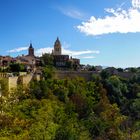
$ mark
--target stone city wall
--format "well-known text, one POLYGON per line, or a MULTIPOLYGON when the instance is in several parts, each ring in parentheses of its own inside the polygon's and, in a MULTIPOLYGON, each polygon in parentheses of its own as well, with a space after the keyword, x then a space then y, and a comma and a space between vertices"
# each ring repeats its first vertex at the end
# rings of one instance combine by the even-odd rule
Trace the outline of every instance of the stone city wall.
MULTIPOLYGON (((56 74, 55 78, 58 79, 70 78, 81 77, 85 79, 86 81, 90 81, 92 79, 92 75, 98 75, 101 73, 89 71, 56 71, 55 76, 56 74)), ((113 74, 119 76, 123 78, 132 78, 134 75, 134 73, 128 72, 118 72, 117 74, 113 74)))
POLYGON ((56 71, 55 75, 56 73, 56 77, 54 77, 58 79, 71 78, 81 77, 84 78, 86 81, 90 81, 92 78, 93 73, 94 75, 98 75, 98 73, 97 72, 87 71, 56 71))
POLYGON ((35 75, 31 74, 19 76, 9 76, 8 74, 4 73, 0 73, 0 79, 5 79, 7 82, 7 86, 9 87, 7 87, 9 91, 17 87, 18 84, 28 85, 32 80, 38 80, 39 82, 40 78, 40 75, 35 75))
MULTIPOLYGON (((9 74, 4 73, 0 73, 0 79, 5 79, 7 81, 8 85, 9 92, 12 89, 16 88, 19 83, 24 85, 28 85, 32 80, 37 80, 39 81, 41 77, 40 75, 35 75, 31 74, 19 76, 9 76, 9 74)), ((85 79, 86 81, 90 81, 92 79, 92 75, 99 75, 99 73, 98 72, 86 71, 56 71, 55 76, 56 79, 60 79, 71 78, 81 77, 85 79)), ((132 78, 134 74, 132 73, 124 72, 120 72, 116 74, 115 75, 125 78, 132 78)))
POLYGON ((16 88, 18 83, 17 82, 19 77, 15 76, 16 77, 8 77, 8 87, 9 91, 15 88, 16 88))

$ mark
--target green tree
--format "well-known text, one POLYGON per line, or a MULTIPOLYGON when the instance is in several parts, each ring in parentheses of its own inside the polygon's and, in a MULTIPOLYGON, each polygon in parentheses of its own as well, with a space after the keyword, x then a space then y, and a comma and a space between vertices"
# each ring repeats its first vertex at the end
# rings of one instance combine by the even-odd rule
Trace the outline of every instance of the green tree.
POLYGON ((41 60, 43 66, 49 65, 53 66, 54 64, 54 58, 52 54, 51 54, 46 53, 42 55, 41 60))
POLYGON ((45 79, 45 80, 53 78, 55 73, 54 67, 51 66, 47 66, 43 68, 43 76, 45 79))
POLYGON ((111 76, 107 81, 106 79, 106 87, 110 101, 113 103, 117 103, 119 105, 124 105, 125 101, 126 101, 126 97, 125 96, 128 92, 128 90, 126 84, 121 82, 122 81, 118 78, 120 77, 115 76, 111 76))
POLYGON ((102 72, 100 74, 102 79, 106 79, 109 78, 110 74, 107 70, 102 70, 102 72))
POLYGON ((26 68, 24 64, 16 63, 11 63, 9 66, 9 70, 12 72, 22 72, 26 71, 26 68))

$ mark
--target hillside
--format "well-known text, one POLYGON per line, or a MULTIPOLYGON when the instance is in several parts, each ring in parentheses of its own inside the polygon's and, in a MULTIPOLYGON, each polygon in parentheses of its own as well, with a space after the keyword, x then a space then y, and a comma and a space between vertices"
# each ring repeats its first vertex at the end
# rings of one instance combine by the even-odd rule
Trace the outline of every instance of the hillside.
MULTIPOLYGON (((1 89, 2 95, 0 98, 1 105, 0 109, 0 140, 94 140, 139 140, 140 136, 140 75, 138 74, 132 78, 128 79, 121 78, 118 76, 110 75, 106 76, 102 72, 100 75, 92 76, 92 80, 88 82, 81 78, 70 79, 68 78, 62 80, 58 79, 53 79, 53 71, 45 71, 44 74, 44 79, 40 81, 35 81, 31 82, 28 86, 18 85, 17 89, 13 90, 10 94, 4 88, 1 89)), ((0 82, 3 88, 4 87, 4 81, 1 80, 0 82)))

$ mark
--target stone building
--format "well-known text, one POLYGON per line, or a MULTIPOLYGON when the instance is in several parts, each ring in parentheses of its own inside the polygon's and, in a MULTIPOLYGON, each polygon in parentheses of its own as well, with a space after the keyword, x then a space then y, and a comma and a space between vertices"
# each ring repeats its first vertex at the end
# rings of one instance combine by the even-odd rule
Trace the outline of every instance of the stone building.
POLYGON ((0 56, 0 66, 4 68, 5 67, 9 66, 10 63, 12 63, 16 62, 16 59, 12 57, 8 56, 0 56))
MULTIPOLYGON (((25 65, 27 70, 30 72, 30 71, 33 72, 36 70, 36 66, 40 66, 41 64, 41 57, 39 57, 35 56, 34 49, 32 45, 32 43, 30 43, 28 50, 28 54, 26 55, 17 56, 16 58, 13 58, 9 56, 0 56, 0 66, 3 67, 1 66, 5 67, 9 66, 10 63, 20 63, 25 65)), ((62 54, 62 50, 61 43, 58 37, 57 38, 54 44, 54 49, 52 50, 52 54, 49 55, 53 56, 53 62, 55 67, 62 68, 68 68, 74 66, 76 69, 78 65, 79 67, 80 65, 80 59, 76 59, 76 58, 69 57, 69 55, 66 55, 62 54)))
POLYGON ((20 61, 19 62, 31 65, 35 65, 36 57, 35 59, 34 51, 34 47, 33 49, 31 42, 30 45, 28 49, 28 55, 24 55, 16 57, 18 58, 16 59, 20 61))
POLYGON ((28 71, 35 71, 36 65, 38 65, 40 62, 40 58, 35 56, 34 51, 34 49, 31 42, 28 49, 28 54, 26 55, 24 55, 16 57, 17 62, 20 63, 25 64, 28 71))
POLYGON ((68 60, 69 62, 69 55, 64 55, 62 54, 62 50, 61 43, 58 37, 57 38, 54 44, 54 50, 52 50, 52 54, 54 58, 54 65, 57 67, 66 67, 67 65, 68 60))
POLYGON ((80 59, 72 58, 73 57, 69 58, 69 55, 64 55, 62 54, 62 50, 61 43, 58 37, 57 38, 54 44, 54 50, 52 50, 52 54, 54 58, 54 65, 57 67, 68 67, 69 66, 69 62, 70 63, 75 66, 78 65, 76 66, 80 66, 80 59))

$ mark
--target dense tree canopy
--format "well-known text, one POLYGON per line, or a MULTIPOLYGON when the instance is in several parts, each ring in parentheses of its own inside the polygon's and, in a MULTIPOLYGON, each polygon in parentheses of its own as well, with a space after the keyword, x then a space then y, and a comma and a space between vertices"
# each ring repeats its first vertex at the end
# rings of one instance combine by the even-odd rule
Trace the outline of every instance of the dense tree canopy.
POLYGON ((9 71, 12 72, 22 72, 26 71, 26 68, 24 64, 16 63, 11 63, 9 66, 9 71))
POLYGON ((107 73, 103 72, 101 75, 92 77, 92 81, 88 81, 88 82, 81 78, 69 79, 69 78, 61 80, 53 78, 53 71, 52 67, 47 67, 43 69, 44 79, 38 81, 34 81, 27 87, 20 85, 8 95, 6 90, 4 82, 0 81, 3 88, 2 91, 4 94, 0 98, 1 107, 0 114, 0 140, 94 140, 128 140, 126 139, 135 140, 139 140, 140 136, 140 87, 139 78, 137 77, 129 79, 124 79, 117 76, 111 76, 107 73))

